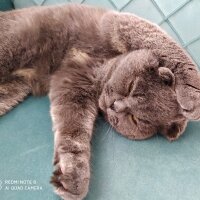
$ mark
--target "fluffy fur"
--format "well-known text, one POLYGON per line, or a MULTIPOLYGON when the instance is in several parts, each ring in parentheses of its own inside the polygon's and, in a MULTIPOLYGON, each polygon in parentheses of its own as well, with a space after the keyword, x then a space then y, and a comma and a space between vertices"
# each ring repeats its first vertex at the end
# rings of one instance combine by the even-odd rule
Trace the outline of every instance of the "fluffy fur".
POLYGON ((81 200, 87 195, 90 177, 90 142, 92 135, 94 122, 100 109, 110 123, 118 132, 131 139, 145 139, 159 132, 170 140, 175 140, 182 134, 189 120, 200 120, 200 76, 197 68, 183 49, 179 46, 157 26, 132 14, 122 13, 86 6, 76 5, 66 5, 68 6, 36 7, 1 13, 0 22, 0 115, 4 114, 21 101, 29 94, 40 95, 49 94, 51 105, 51 113, 55 135, 54 160, 55 169, 51 181, 55 187, 55 192, 66 200, 81 200))

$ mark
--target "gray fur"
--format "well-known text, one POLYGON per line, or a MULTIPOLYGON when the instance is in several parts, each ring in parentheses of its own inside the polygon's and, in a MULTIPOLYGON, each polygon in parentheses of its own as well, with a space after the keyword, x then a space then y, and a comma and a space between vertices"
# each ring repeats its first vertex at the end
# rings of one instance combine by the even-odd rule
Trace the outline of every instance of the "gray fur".
POLYGON ((92 135, 94 123, 99 110, 103 112, 106 118, 118 132, 131 139, 146 139, 159 132, 171 141, 177 139, 183 132, 189 120, 200 120, 200 76, 197 68, 184 50, 157 26, 132 14, 122 13, 91 7, 71 4, 66 6, 38 7, 6 12, 0 15, 0 115, 4 114, 21 101, 29 94, 40 95, 49 94, 51 105, 51 113, 55 135, 54 158, 55 169, 51 181, 55 187, 55 192, 66 200, 81 200, 87 195, 90 177, 90 142, 92 135))

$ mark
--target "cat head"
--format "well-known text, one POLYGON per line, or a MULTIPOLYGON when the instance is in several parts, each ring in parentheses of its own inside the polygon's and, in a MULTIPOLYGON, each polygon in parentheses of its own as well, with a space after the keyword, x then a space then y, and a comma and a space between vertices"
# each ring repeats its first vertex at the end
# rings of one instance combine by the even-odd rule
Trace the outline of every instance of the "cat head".
POLYGON ((170 140, 176 140, 183 132, 187 123, 187 119, 182 114, 182 110, 177 100, 175 89, 175 77, 171 70, 162 66, 162 64, 150 50, 138 50, 125 55, 120 56, 111 60, 103 66, 102 70, 104 75, 102 78, 103 89, 99 99, 99 106, 105 115, 106 118, 113 127, 121 134, 131 139, 145 139, 150 137, 159 132, 160 133, 170 140))

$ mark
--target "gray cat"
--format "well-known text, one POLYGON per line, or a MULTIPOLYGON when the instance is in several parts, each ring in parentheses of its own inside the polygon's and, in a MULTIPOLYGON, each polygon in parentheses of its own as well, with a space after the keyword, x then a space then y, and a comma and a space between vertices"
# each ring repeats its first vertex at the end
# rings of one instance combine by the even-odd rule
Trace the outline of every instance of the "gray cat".
POLYGON ((51 103, 51 113, 55 135, 54 158, 55 169, 51 181, 55 187, 55 192, 65 200, 80 200, 84 198, 88 191, 90 176, 90 144, 95 120, 99 110, 103 112, 106 118, 115 129, 123 135, 131 139, 146 139, 159 132, 171 141, 177 139, 183 132, 189 120, 200 120, 200 75, 195 65, 183 49, 179 46, 157 26, 132 14, 122 13, 86 6, 72 4, 64 6, 36 7, 2 13, 0 15, 0 115, 4 114, 19 103, 29 94, 38 95, 49 95, 51 103))

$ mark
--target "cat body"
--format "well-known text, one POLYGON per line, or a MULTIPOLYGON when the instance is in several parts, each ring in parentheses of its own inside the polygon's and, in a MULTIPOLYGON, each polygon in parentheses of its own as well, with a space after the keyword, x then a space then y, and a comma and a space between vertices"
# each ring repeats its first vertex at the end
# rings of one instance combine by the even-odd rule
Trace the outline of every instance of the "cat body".
POLYGON ((118 132, 131 139, 146 139, 159 132, 170 140, 175 140, 182 134, 189 120, 200 120, 200 104, 199 100, 200 78, 197 68, 183 49, 179 46, 157 26, 132 14, 122 13, 86 6, 72 4, 64 6, 36 7, 2 13, 0 19, 0 115, 4 114, 21 101, 29 94, 40 95, 49 94, 51 105, 51 113, 53 124, 53 129, 55 134, 54 161, 55 170, 51 181, 55 187, 55 192, 65 200, 81 200, 87 195, 90 177, 90 144, 95 120, 100 109, 106 118, 118 132))

